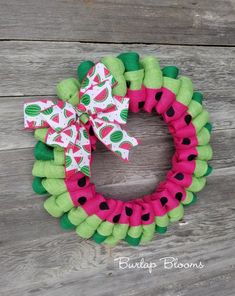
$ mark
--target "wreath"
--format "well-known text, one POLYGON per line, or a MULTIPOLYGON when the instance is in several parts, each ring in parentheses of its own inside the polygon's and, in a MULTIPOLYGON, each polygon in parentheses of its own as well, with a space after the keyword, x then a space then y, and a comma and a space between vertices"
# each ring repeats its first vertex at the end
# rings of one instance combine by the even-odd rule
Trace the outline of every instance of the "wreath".
POLYGON ((195 203, 197 199, 196 193, 202 190, 206 183, 206 178, 212 171, 212 167, 207 163, 212 157, 212 149, 209 143, 211 135, 212 126, 209 120, 209 115, 202 104, 203 97, 201 93, 193 91, 193 85, 190 79, 184 76, 178 77, 178 68, 174 66, 167 66, 161 69, 158 61, 155 57, 149 56, 141 58, 136 52, 127 52, 115 57, 108 56, 103 58, 96 64, 91 61, 84 61, 78 66, 77 73, 78 78, 69 78, 62 81, 56 86, 56 92, 59 99, 45 99, 37 101, 31 101, 24 104, 24 128, 35 130, 34 136, 38 141, 34 149, 35 161, 32 172, 34 179, 32 185, 35 192, 40 195, 51 194, 44 202, 44 207, 49 214, 60 219, 60 225, 65 229, 75 229, 77 234, 84 239, 92 238, 95 242, 114 245, 122 239, 134 246, 150 241, 153 237, 155 232, 162 234, 166 232, 169 222, 181 220, 184 214, 184 207, 195 203), (149 113, 156 111, 167 124, 174 141, 175 150, 172 160, 171 170, 167 173, 165 181, 161 182, 152 194, 139 197, 130 201, 124 201, 106 197, 96 191, 95 185, 90 182, 92 153, 96 148, 96 142, 100 141, 115 154, 124 160, 128 160, 129 151, 138 144, 138 140, 122 128, 127 122, 129 110, 136 113, 143 110, 149 113))

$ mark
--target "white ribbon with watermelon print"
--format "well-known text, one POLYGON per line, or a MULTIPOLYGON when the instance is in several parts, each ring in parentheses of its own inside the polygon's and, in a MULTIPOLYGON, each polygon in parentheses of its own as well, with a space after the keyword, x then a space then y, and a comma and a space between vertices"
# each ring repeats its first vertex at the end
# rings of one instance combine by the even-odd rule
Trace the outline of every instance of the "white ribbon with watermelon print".
POLYGON ((80 102, 78 106, 73 106, 67 102, 59 100, 41 100, 24 104, 24 124, 25 128, 35 129, 48 127, 48 129, 45 141, 48 145, 57 145, 65 149, 65 170, 67 178, 79 171, 90 177, 91 149, 91 145, 86 126, 81 119, 81 116, 85 116, 93 128, 95 136, 110 150, 117 154, 124 160, 128 160, 129 150, 138 144, 137 140, 122 129, 121 124, 126 124, 128 114, 129 100, 127 97, 123 97, 112 95, 112 89, 116 82, 107 68, 101 62, 92 67, 83 81, 79 93, 80 102))

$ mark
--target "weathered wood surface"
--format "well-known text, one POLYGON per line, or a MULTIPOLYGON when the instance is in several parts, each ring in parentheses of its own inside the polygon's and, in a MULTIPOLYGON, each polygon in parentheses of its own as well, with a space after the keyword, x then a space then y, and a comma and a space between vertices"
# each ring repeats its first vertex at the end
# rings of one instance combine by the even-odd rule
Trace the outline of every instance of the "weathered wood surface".
MULTIPOLYGON (((235 292, 234 228, 235 224, 234 209, 235 157, 235 104, 234 99, 235 85, 234 71, 235 49, 226 47, 125 44, 99 44, 72 42, 62 42, 60 40, 125 41, 131 31, 141 19, 140 7, 143 11, 142 16, 146 22, 140 34, 137 27, 131 41, 145 42, 226 44, 235 44, 232 25, 234 3, 230 1, 221 2, 215 1, 192 2, 184 1, 163 1, 158 10, 154 7, 158 1, 150 1, 143 5, 135 1, 135 9, 121 10, 124 6, 128 9, 130 1, 108 2, 109 16, 102 24, 100 18, 108 12, 103 9, 105 2, 55 1, 27 1, 27 10, 25 1, 1 1, 0 20, 0 39, 55 39, 61 42, 25 41, 0 41, 0 48, 0 149, 0 200, 1 204, 0 219, 0 295, 7 296, 31 295, 35 296, 86 295, 110 296, 115 295, 208 296, 233 296, 235 292), (160 58, 162 66, 174 64, 180 68, 182 75, 191 76, 196 89, 200 89, 205 95, 205 104, 210 112, 214 128, 212 143, 214 150, 214 158, 211 164, 214 168, 213 176, 208 177, 208 186, 198 195, 199 200, 197 204, 186 209, 184 221, 171 225, 166 235, 157 235, 148 245, 135 248, 123 243, 112 249, 78 238, 75 232, 65 232, 58 226, 58 221, 46 214, 42 207, 43 197, 37 197, 31 190, 33 156, 32 149, 35 143, 32 134, 23 131, 22 105, 27 98, 54 96, 56 83, 61 79, 75 75, 77 64, 84 59, 97 60, 106 54, 116 54, 125 50, 135 50, 143 54, 152 54, 160 58), (159 263, 160 258, 168 256, 178 257, 181 262, 202 262, 206 267, 200 270, 164 269, 161 265, 150 274, 145 270, 119 270, 114 258, 127 255, 133 262, 137 262, 143 257, 146 261, 159 263), (195 7, 192 13, 198 12, 199 27, 186 30, 187 25, 192 21, 188 14, 190 7, 195 7), (154 27, 156 14, 167 14, 168 10, 176 21, 157 21, 158 26, 154 27), (100 7, 96 12, 97 32, 86 24, 92 19, 92 7, 100 7), (118 21, 114 8, 118 8, 122 19, 129 13, 134 14, 125 24, 118 21), (76 5, 81 6, 76 19, 76 5), (210 22, 200 21, 206 15, 210 22), (183 22, 180 7, 186 16, 183 22), (174 30, 179 34, 171 39, 174 30), (109 26, 113 17, 113 27, 109 26), (89 11, 88 18, 83 17, 89 11), (175 8, 170 10, 170 4, 175 8)), ((156 116, 142 113, 137 115, 130 114, 128 128, 143 143, 133 151, 129 165, 123 163, 99 144, 95 155, 93 167, 93 179, 98 189, 109 195, 125 200, 134 196, 151 192, 170 167, 170 158, 173 152, 172 141, 165 125, 156 116)))
POLYGON ((235 4, 234 0, 214 0, 213 2, 210 0, 166 0, 162 1, 123 0, 102 1, 84 0, 77 1, 67 0, 43 0, 39 1, 35 0, 1 0, 0 19, 1 19, 0 34, 0 38, 4 40, 16 39, 37 40, 89 41, 98 42, 132 42, 174 44, 188 44, 235 45, 235 4))

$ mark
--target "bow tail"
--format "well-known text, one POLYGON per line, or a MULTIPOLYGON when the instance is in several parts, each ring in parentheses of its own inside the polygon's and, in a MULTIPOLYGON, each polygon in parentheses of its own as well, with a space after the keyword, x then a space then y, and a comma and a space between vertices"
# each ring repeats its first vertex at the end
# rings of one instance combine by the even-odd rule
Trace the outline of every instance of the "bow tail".
POLYGON ((84 127, 80 127, 79 131, 78 132, 76 140, 74 144, 72 143, 67 147, 65 149, 65 168, 66 178, 68 178, 78 172, 82 172, 86 176, 90 177, 91 152, 91 146, 87 131, 84 127))
POLYGON ((24 126, 25 128, 34 129, 46 127, 49 127, 49 124, 45 117, 45 113, 46 115, 54 104, 55 103, 50 100, 45 99, 45 100, 36 101, 28 102, 24 104, 24 126))
POLYGON ((110 150, 125 160, 128 160, 129 156, 129 152, 131 148, 138 145, 138 143, 137 139, 129 135, 126 131, 122 129, 120 125, 115 123, 109 122, 106 121, 98 118, 94 118, 90 117, 90 120, 97 138, 110 150))

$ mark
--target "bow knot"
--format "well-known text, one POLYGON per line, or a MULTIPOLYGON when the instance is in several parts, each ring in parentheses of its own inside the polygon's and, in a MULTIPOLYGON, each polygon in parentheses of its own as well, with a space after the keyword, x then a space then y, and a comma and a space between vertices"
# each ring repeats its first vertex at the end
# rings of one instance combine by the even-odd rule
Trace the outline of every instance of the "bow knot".
POLYGON ((66 177, 69 177, 79 171, 90 177, 91 145, 86 125, 87 121, 93 129, 95 136, 109 149, 126 160, 128 159, 129 151, 132 147, 138 144, 137 140, 121 128, 120 124, 125 124, 127 120, 129 102, 129 98, 112 95, 112 88, 116 83, 109 71, 102 63, 98 63, 92 67, 83 81, 79 93, 80 103, 76 106, 72 106, 69 102, 58 100, 42 100, 24 104, 24 111, 25 127, 33 129, 45 127, 48 127, 45 142, 50 145, 58 145, 65 148, 65 165, 66 177))

